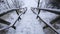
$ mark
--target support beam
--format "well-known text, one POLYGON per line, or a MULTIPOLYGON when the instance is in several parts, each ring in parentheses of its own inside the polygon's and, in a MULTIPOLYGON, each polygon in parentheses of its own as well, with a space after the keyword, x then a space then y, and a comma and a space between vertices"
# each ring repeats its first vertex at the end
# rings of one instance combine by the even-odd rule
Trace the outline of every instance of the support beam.
MULTIPOLYGON (((41 7, 39 6, 40 4, 40 0, 38 0, 38 4, 37 7, 41 7)), ((38 12, 38 16, 40 12, 40 11, 39 9, 38 12)), ((38 18, 38 17, 39 16, 35 17, 38 18)))

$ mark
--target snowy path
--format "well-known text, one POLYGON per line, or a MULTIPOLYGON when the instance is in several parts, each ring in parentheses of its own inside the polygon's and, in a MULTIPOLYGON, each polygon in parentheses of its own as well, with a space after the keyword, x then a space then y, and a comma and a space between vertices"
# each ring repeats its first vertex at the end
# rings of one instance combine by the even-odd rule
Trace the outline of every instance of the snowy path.
POLYGON ((17 26, 16 34, 44 34, 41 26, 39 22, 37 21, 36 16, 37 15, 33 14, 30 8, 32 7, 36 7, 37 4, 36 4, 35 0, 24 0, 25 4, 25 5, 27 8, 28 9, 21 21, 19 25, 20 26, 17 26))

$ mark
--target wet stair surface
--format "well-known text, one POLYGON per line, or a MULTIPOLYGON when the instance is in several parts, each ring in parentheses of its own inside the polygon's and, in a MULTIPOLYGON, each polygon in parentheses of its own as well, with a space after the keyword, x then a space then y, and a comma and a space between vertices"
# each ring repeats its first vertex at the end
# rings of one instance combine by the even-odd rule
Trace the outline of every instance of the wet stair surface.
POLYGON ((36 15, 31 11, 31 7, 36 7, 37 3, 36 5, 35 0, 25 0, 24 3, 25 1, 25 6, 26 6, 28 10, 27 11, 20 22, 21 23, 17 26, 16 33, 17 34, 41 34, 39 33, 44 34, 43 30, 40 24, 36 18, 36 15), (32 3, 31 4, 31 2, 32 2, 32 3))
POLYGON ((43 34, 43 32, 42 28, 40 24, 36 19, 36 15, 31 12, 31 10, 28 10, 24 16, 24 18, 22 18, 21 22, 20 20, 20 24, 21 25, 17 26, 17 34, 21 34, 19 33, 24 34, 41 34, 39 33, 43 34))

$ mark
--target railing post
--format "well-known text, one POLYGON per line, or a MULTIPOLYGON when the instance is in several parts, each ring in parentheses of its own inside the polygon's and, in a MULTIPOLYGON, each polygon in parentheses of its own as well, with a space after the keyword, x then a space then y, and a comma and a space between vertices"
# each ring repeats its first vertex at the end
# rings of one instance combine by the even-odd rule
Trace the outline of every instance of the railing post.
MULTIPOLYGON (((40 0, 38 0, 38 4, 37 6, 38 8, 40 4, 40 0)), ((38 16, 40 12, 40 11, 39 9, 38 12, 38 16)), ((38 18, 38 17, 39 16, 35 17, 38 18)))

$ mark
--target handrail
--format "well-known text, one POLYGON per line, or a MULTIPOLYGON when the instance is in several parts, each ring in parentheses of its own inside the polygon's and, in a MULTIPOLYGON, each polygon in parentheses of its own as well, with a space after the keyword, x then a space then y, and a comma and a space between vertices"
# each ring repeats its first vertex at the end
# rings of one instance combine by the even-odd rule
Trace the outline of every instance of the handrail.
POLYGON ((58 31, 53 26, 51 26, 52 25, 45 22, 40 16, 33 11, 34 9, 44 10, 49 12, 51 11, 52 13, 55 13, 60 15, 60 10, 57 9, 41 8, 41 9, 40 8, 31 8, 32 12, 38 16, 38 18, 47 25, 58 34, 59 34, 58 31), (55 10, 57 10, 55 11, 55 10), (58 12, 57 12, 58 11, 58 12), (56 12, 57 12, 57 13, 56 12))
POLYGON ((42 10, 53 13, 60 15, 60 9, 56 9, 46 8, 34 8, 32 9, 37 9, 42 10))
MULTIPOLYGON (((12 12, 18 10, 19 10, 19 8, 11 8, 13 9, 8 9, 1 12, 3 13, 0 13, 0 17, 10 12, 12 12)), ((20 8, 20 9, 24 9, 25 8, 20 8)), ((27 12, 27 9, 26 10, 27 12)))
POLYGON ((38 17, 39 19, 47 25, 54 31, 58 34, 59 34, 57 30, 52 26, 50 26, 52 25, 46 22, 39 16, 38 17))
MULTIPOLYGON (((13 27, 16 23, 20 16, 19 16, 15 22, 14 23, 14 24, 7 26, 9 27, 1 28, 0 31, 7 29, 11 27, 13 28, 13 27)), ((14 27, 14 29, 15 29, 15 28, 14 27)))
MULTIPOLYGON (((11 27, 14 27, 15 30, 15 28, 14 25, 16 24, 17 20, 19 20, 21 15, 23 14, 27 11, 27 7, 24 7, 26 8, 25 12, 24 12, 20 15, 18 15, 18 17, 14 23, 14 24, 10 25, 8 24, 10 26, 3 28, 1 28, 0 31, 3 30, 7 29, 11 27)), ((0 17, 10 12, 14 11, 18 12, 16 11, 19 10, 19 8, 11 8, 13 9, 5 10, 8 12, 4 12, 0 14, 0 17)), ((0 18, 2 21, 9 23, 9 22, 6 21, 0 18)), ((20 8, 20 9, 24 9, 25 8, 20 8)))

